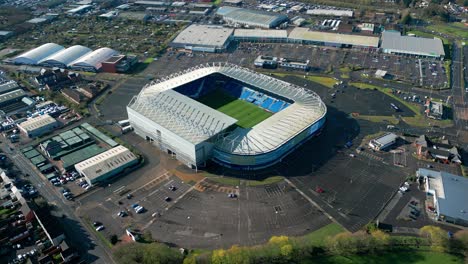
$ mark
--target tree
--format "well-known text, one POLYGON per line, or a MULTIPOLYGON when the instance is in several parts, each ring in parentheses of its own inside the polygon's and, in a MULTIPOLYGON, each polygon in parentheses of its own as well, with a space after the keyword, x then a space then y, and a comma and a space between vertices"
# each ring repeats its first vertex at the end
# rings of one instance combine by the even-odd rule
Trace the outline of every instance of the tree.
POLYGON ((456 232, 453 237, 454 238, 451 245, 451 249, 456 252, 458 252, 466 257, 468 257, 468 230, 460 230, 456 232))
POLYGON ((406 25, 410 24, 412 19, 411 15, 409 11, 405 11, 407 12, 404 12, 400 21, 401 24, 406 25))
POLYGON ((220 264, 224 263, 226 254, 226 251, 222 249, 217 249, 219 250, 214 250, 212 254, 211 260, 212 264, 220 264))
POLYGON ((420 233, 423 237, 427 238, 429 243, 434 251, 441 252, 447 250, 448 244, 448 237, 447 232, 443 230, 439 227, 433 226, 425 226, 420 229, 420 233))
POLYGON ((184 260, 182 254, 176 250, 168 247, 162 244, 156 243, 147 244, 135 243, 131 243, 129 244, 125 244, 117 248, 114 254, 119 263, 126 264, 134 263, 151 264, 171 264, 180 263, 184 260))
POLYGON ((115 245, 118 241, 118 236, 114 234, 110 236, 110 241, 112 245, 115 245))

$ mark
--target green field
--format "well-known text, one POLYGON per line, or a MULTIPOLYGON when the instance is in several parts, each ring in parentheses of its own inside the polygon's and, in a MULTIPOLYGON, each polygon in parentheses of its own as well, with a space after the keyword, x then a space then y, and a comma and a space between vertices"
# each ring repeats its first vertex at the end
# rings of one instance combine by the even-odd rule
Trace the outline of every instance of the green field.
POLYGON ((304 264, 313 264, 317 263, 338 264, 438 264, 442 263, 447 264, 463 264, 463 258, 444 253, 417 251, 413 252, 401 252, 387 253, 376 255, 363 255, 341 256, 334 256, 314 257, 302 262, 304 264))
POLYGON ((226 93, 222 89, 218 89, 198 99, 198 101, 225 114, 234 118, 238 120, 236 125, 243 128, 250 128, 273 115, 272 113, 266 111, 259 107, 255 105, 239 99, 232 96, 226 93))

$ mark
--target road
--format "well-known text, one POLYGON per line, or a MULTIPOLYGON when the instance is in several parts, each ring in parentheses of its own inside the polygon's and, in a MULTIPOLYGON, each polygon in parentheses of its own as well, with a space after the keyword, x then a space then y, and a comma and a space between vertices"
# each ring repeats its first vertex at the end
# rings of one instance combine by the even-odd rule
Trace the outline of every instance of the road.
POLYGON ((468 116, 465 87, 464 86, 464 58, 463 49, 464 47, 454 41, 453 47, 452 56, 452 72, 451 70, 452 78, 452 93, 454 105, 454 120, 457 127, 462 130, 468 130, 468 116))
POLYGON ((20 171, 29 176, 27 180, 31 182, 38 190, 41 195, 51 204, 56 208, 54 212, 66 216, 59 219, 62 223, 66 227, 64 231, 68 242, 77 250, 82 259, 87 263, 115 263, 112 258, 111 254, 104 249, 105 246, 99 240, 94 238, 94 234, 88 230, 82 220, 76 216, 75 212, 76 206, 75 204, 64 199, 57 188, 54 187, 43 179, 37 170, 19 151, 15 146, 11 146, 5 138, 0 146, 4 153, 6 153, 15 164, 20 171), (93 236, 89 236, 90 232, 93 236))

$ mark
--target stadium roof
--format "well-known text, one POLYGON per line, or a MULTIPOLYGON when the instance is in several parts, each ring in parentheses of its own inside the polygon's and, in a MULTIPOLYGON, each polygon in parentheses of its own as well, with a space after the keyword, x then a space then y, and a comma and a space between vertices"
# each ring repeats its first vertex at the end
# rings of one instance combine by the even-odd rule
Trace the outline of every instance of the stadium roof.
POLYGON ((351 17, 353 16, 354 12, 351 10, 341 10, 323 9, 310 9, 308 10, 307 10, 306 14, 311 15, 332 16, 351 17))
POLYGON ((223 16, 223 19, 229 22, 243 24, 253 26, 268 28, 274 27, 288 19, 289 18, 285 15, 255 10, 224 6, 217 9, 217 14, 223 16))
POLYGON ((420 168, 417 175, 429 178, 429 189, 435 191, 437 199, 439 213, 446 216, 454 218, 463 219, 464 221, 468 221, 468 204, 465 202, 468 201, 468 192, 465 191, 468 189, 468 179, 462 176, 458 176, 444 171, 436 171, 420 168))
POLYGON ((379 43, 379 38, 377 37, 366 36, 356 35, 340 34, 323 32, 317 31, 311 31, 306 28, 295 27, 290 33, 288 38, 292 39, 319 42, 331 43, 349 45, 357 46, 374 47, 378 47, 379 43))
POLYGON ((241 38, 287 38, 287 31, 285 30, 271 30, 251 29, 236 29, 234 32, 234 37, 241 38))
POLYGON ((56 123, 56 120, 48 114, 43 114, 45 115, 40 115, 36 117, 26 120, 18 125, 26 131, 31 131, 48 125, 56 123))
POLYGON ((239 128, 226 135, 220 135, 217 139, 216 146, 220 151, 243 155, 255 155, 272 151, 279 147, 300 133, 325 116, 327 108, 316 93, 298 86, 230 64, 201 65, 173 75, 161 80, 151 83, 143 88, 139 95, 130 102, 129 107, 156 122, 165 121, 159 125, 170 127, 172 131, 187 138, 191 142, 200 142, 207 139, 220 132, 230 124, 234 124, 236 120, 203 105, 188 97, 180 95, 180 102, 162 104, 160 98, 166 96, 164 92, 185 84, 212 74, 218 73, 247 84, 294 101, 292 105, 256 125, 250 129, 243 129, 239 128), (193 121, 193 115, 181 114, 188 105, 203 113, 208 114, 213 121, 225 123, 221 125, 207 129, 205 120, 193 121))
POLYGON ((93 67, 97 69, 101 68, 101 63, 112 56, 115 55, 119 54, 118 52, 112 49, 105 47, 96 50, 85 55, 70 63, 71 66, 89 67, 93 67))
POLYGON ((403 53, 407 53, 416 55, 431 56, 435 56, 439 57, 445 55, 443 44, 441 39, 437 38, 426 38, 406 36, 401 36, 400 32, 390 31, 384 31, 382 34, 382 42, 381 47, 384 51, 388 52, 403 53))
POLYGON ((86 47, 80 45, 76 45, 60 51, 40 61, 39 63, 58 64, 62 64, 66 66, 77 59, 91 52, 92 50, 86 47))
POLYGON ((183 83, 187 83, 205 76, 197 76, 188 74, 179 78, 174 78, 147 88, 141 92, 137 99, 131 107, 133 109, 155 122, 168 129, 193 144, 198 144, 208 139, 239 121, 229 116, 207 106, 177 92, 172 90, 183 83))
POLYGON ((122 167, 138 158, 129 150, 125 147, 121 146, 116 147, 111 149, 97 155, 91 158, 85 160, 79 163, 75 164, 75 168, 80 171, 91 181, 113 170, 122 167))
POLYGON ((176 38, 171 42, 175 44, 187 45, 206 46, 210 46, 223 47, 227 41, 228 41, 234 30, 229 28, 220 27, 220 26, 197 25, 193 24, 188 27, 178 34, 176 38))
POLYGON ((39 61, 56 53, 64 49, 64 47, 54 43, 47 43, 26 52, 18 56, 13 59, 13 62, 19 64, 28 64, 32 65, 40 63, 39 62, 39 61))

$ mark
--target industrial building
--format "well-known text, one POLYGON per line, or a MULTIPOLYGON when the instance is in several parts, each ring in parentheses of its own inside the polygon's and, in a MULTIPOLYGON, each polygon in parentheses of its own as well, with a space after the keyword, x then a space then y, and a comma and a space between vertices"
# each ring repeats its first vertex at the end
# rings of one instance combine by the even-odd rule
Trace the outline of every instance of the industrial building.
POLYGON ((118 52, 112 49, 104 47, 96 50, 85 55, 72 62, 69 64, 71 69, 76 70, 85 71, 96 72, 100 70, 102 66, 102 62, 106 60, 111 57, 119 54, 118 52))
POLYGON ((370 140, 369 145, 369 147, 373 149, 378 151, 380 150, 384 150, 390 147, 395 144, 397 139, 398 139, 398 136, 393 133, 385 133, 385 134, 377 138, 370 140))
POLYGON ((276 43, 287 42, 288 37, 286 30, 272 30, 252 29, 236 29, 234 32, 234 40, 242 42, 259 42, 276 43))
POLYGON ((20 88, 17 82, 13 80, 11 80, 5 83, 1 84, 0 85, 0 94, 2 94, 15 90, 20 89, 20 88))
POLYGON ((341 10, 325 9, 321 9, 317 8, 319 9, 310 9, 306 11, 306 14, 310 15, 321 16, 325 16, 344 17, 353 17, 354 13, 352 10, 341 10))
POLYGON ((54 67, 65 68, 71 63, 81 57, 91 52, 92 52, 92 50, 86 47, 79 45, 75 45, 60 51, 40 61, 39 62, 40 65, 48 67, 54 67))
POLYGON ((235 29, 226 28, 219 26, 198 25, 194 24, 189 26, 177 35, 171 43, 170 45, 175 48, 181 48, 195 51, 212 52, 223 52, 228 46, 232 38, 233 33, 235 29))
POLYGON ((362 49, 377 50, 379 46, 379 38, 377 37, 357 35, 341 34, 332 33, 316 31, 312 31, 307 28, 296 27, 290 32, 289 37, 289 41, 295 43, 329 46, 343 48, 353 48, 362 49))
POLYGON ((128 71, 138 62, 138 58, 136 56, 130 55, 115 55, 100 63, 102 64, 102 68, 101 68, 103 72, 117 73, 123 73, 128 71))
POLYGON ((122 146, 118 146, 111 149, 101 153, 95 156, 85 160, 79 163, 75 164, 75 168, 77 172, 85 178, 89 185, 93 185, 99 182, 102 182, 109 179, 114 176, 122 172, 126 169, 138 163, 138 159, 136 155, 126 148, 122 146))
POLYGON ((410 55, 424 57, 428 57, 444 59, 445 53, 442 40, 436 37, 432 38, 426 38, 410 36, 402 36, 400 32, 394 31, 383 31, 381 39, 381 48, 384 53, 394 54, 401 55, 410 55))
POLYGON ((425 190, 427 195, 426 205, 434 210, 434 220, 439 221, 444 221, 450 223, 464 226, 468 226, 468 191, 468 178, 456 175, 443 171, 437 171, 421 168, 415 174, 423 181, 425 190))
POLYGON ((94 7, 91 5, 79 5, 78 7, 71 9, 65 12, 69 15, 75 15, 82 14, 92 9, 94 7))
POLYGON ((210 159, 226 167, 244 170, 253 170, 267 167, 281 161, 283 157, 320 132, 324 124, 327 110, 319 96, 312 91, 232 64, 215 63, 211 65, 200 65, 151 83, 144 87, 140 93, 132 99, 127 108, 130 123, 137 134, 190 167, 196 169, 210 159), (270 117, 250 128, 233 126, 237 120, 195 100, 213 89, 213 84, 223 84, 218 86, 232 96, 253 104, 264 110, 273 113, 270 117))
POLYGON ((54 118, 47 114, 43 114, 45 115, 40 115, 27 120, 19 124, 18 125, 19 130, 29 137, 31 138, 40 136, 53 130, 59 127, 59 124, 54 118))
POLYGON ((54 43, 47 43, 28 51, 16 57, 11 61, 15 64, 19 64, 36 65, 42 60, 64 49, 64 47, 54 43))
POLYGON ((11 91, 0 94, 0 108, 2 108, 13 103, 21 101, 22 98, 27 96, 23 89, 17 89, 12 91, 11 91))
POLYGON ((255 10, 246 9, 234 7, 222 6, 216 12, 217 15, 221 16, 226 23, 235 27, 243 27, 266 28, 274 28, 280 26, 282 23, 287 22, 288 18, 286 15, 255 10))

